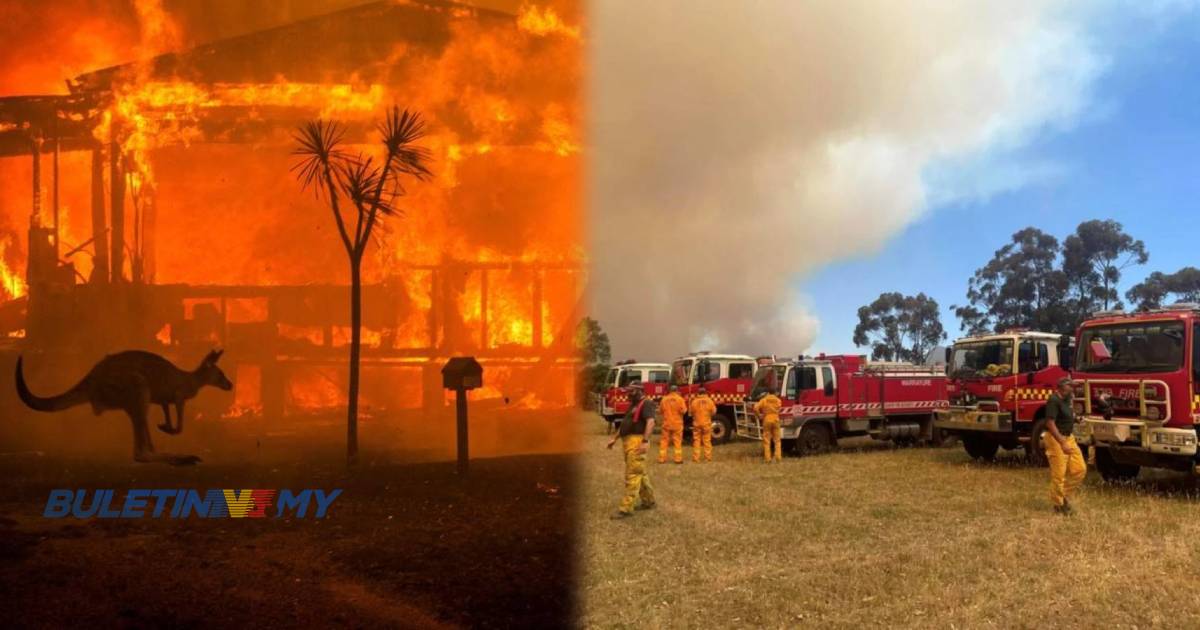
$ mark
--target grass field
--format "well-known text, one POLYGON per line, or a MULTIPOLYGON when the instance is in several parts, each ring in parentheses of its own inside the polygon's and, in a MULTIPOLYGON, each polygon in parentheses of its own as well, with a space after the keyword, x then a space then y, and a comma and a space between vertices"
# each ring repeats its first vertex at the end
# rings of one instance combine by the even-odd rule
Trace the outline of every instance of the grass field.
POLYGON ((585 422, 581 471, 582 577, 581 614, 588 627, 848 627, 853 626, 1004 627, 1198 627, 1200 611, 1194 604, 1200 568, 1200 506, 1194 481, 1186 475, 1144 472, 1136 485, 1108 487, 1090 470, 1072 517, 1057 516, 1048 507, 1046 470, 1026 467, 1015 454, 990 464, 972 463, 959 447, 895 449, 868 441, 833 454, 762 464, 760 443, 740 442, 718 447, 714 464, 693 465, 685 447, 686 465, 655 464, 656 450, 647 459, 659 506, 621 521, 610 520, 623 489, 620 452, 604 450, 603 427, 591 417, 585 422))

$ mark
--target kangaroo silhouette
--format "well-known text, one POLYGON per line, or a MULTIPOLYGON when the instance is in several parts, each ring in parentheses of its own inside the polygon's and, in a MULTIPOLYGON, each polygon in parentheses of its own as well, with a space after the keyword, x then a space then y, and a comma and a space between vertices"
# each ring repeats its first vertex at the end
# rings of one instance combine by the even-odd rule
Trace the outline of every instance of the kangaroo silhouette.
POLYGON ((162 406, 165 421, 157 427, 166 434, 177 435, 183 430, 183 414, 186 401, 196 396, 199 390, 206 385, 229 391, 233 385, 216 363, 224 351, 214 350, 207 354, 195 370, 186 372, 159 355, 143 351, 128 351, 105 356, 76 385, 56 396, 40 397, 30 392, 23 375, 23 357, 18 357, 15 376, 18 395, 25 405, 36 411, 54 412, 89 403, 96 416, 107 410, 122 410, 130 417, 133 431, 133 459, 138 462, 163 462, 175 465, 195 464, 201 461, 197 456, 155 452, 148 427, 149 408, 152 403, 162 406), (170 405, 176 407, 176 425, 171 424, 170 405))

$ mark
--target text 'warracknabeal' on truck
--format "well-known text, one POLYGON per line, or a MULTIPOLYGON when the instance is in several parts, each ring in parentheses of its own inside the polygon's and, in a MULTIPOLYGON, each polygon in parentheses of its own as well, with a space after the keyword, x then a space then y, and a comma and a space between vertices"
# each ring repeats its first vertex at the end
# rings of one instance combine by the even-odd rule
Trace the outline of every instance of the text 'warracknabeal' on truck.
POLYGON ((1190 471, 1197 466, 1197 425, 1200 421, 1200 344, 1196 343, 1200 327, 1200 304, 1186 303, 1142 313, 1129 314, 1118 312, 1099 313, 1080 327, 1078 335, 1075 404, 1079 420, 1074 427, 1077 442, 1095 448, 1095 463, 1102 476, 1109 481, 1135 478, 1142 466, 1190 471))
POLYGON ((1045 406, 1059 379, 1068 375, 1072 353, 1070 336, 1041 332, 1013 329, 1002 333, 971 336, 957 340, 948 352, 947 365, 949 408, 938 411, 935 425, 942 431, 958 435, 967 453, 975 459, 992 459, 1001 447, 1010 450, 1022 447, 1031 463, 1044 464, 1046 455, 1040 445, 1045 426, 1045 406))
MULTIPOLYGON (((836 446, 838 438, 862 436, 902 443, 929 442, 933 440, 934 411, 948 406, 945 375, 939 367, 921 366, 905 363, 873 362, 860 355, 822 355, 790 361, 765 362, 757 371, 749 403, 770 392, 780 396, 783 406, 779 417, 784 449, 802 455, 824 452, 836 446)), ((761 422, 743 404, 737 412, 738 435, 752 439, 761 439, 761 422)))

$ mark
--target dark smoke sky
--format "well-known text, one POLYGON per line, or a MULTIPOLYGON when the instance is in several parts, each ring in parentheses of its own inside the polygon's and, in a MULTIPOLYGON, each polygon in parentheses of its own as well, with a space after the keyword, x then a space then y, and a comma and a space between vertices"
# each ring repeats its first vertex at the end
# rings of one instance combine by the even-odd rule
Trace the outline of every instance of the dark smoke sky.
POLYGON ((793 290, 799 281, 832 261, 872 253, 954 190, 930 190, 923 177, 930 165, 978 158, 990 151, 1019 146, 1044 126, 1071 126, 1085 104, 1092 81, 1104 65, 1060 3, 786 1, 700 3, 668 0, 650 3, 596 2, 590 16, 590 201, 593 312, 612 337, 616 358, 668 359, 691 350, 796 353, 811 344, 820 325, 805 297, 793 290))

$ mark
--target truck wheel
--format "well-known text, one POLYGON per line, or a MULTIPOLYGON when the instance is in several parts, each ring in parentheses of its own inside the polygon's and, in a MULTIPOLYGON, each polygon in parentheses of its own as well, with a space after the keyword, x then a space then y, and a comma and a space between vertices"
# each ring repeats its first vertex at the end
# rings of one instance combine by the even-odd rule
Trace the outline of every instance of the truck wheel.
POLYGON ((974 459, 982 461, 990 461, 994 459, 1000 444, 986 435, 962 435, 962 441, 964 448, 968 455, 974 459))
POLYGON ((830 450, 832 446, 832 436, 828 426, 821 423, 808 423, 803 427, 797 440, 796 453, 801 456, 824 453, 830 450))
POLYGON ((1115 461, 1108 448, 1096 448, 1095 458, 1096 466, 1102 477, 1106 482, 1115 483, 1131 481, 1137 477, 1140 467, 1133 464, 1122 464, 1115 461))
POLYGON ((733 431, 733 424, 727 417, 721 414, 715 414, 712 419, 712 441, 714 445, 727 443, 732 439, 733 431))
POLYGON ((1047 467, 1048 463, 1043 446, 1042 438, 1046 430, 1047 422, 1046 418, 1041 418, 1034 421, 1030 433, 1030 440, 1025 446, 1026 458, 1029 464, 1038 467, 1047 467))

